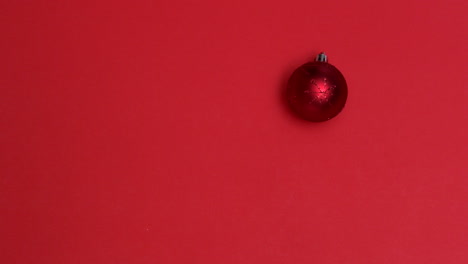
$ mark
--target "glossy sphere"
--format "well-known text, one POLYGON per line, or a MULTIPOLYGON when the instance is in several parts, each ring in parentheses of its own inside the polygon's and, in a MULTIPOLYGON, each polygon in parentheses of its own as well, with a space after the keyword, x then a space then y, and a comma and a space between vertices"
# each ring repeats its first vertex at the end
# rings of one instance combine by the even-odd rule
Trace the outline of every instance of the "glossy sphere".
POLYGON ((326 62, 321 62, 315 61, 303 65, 294 71, 288 82, 287 93, 287 99, 292 109, 302 118, 310 121, 317 122, 325 121, 331 119, 341 112, 347 100, 347 87, 346 80, 338 69, 332 65, 326 62))

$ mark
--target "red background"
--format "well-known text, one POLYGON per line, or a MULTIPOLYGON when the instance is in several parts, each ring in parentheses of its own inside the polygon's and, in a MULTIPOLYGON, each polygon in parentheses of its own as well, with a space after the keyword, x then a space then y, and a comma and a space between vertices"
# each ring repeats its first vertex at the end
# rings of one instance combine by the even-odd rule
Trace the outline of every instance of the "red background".
POLYGON ((0 263, 291 263, 357 263, 434 263, 457 264, 468 263, 467 117, 468 5, 467 0, 323 1, 298 0, 186 1, 1 1, 0 7, 0 175, 0 263), (348 79, 349 99, 344 111, 332 121, 316 124, 305 122, 292 115, 281 99, 282 87, 293 70, 323 50, 348 79))

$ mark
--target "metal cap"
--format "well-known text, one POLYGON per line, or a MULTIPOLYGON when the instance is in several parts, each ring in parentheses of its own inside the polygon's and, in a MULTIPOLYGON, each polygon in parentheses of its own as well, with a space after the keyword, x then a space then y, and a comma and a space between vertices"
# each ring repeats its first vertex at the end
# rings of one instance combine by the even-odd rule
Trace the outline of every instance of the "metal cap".
POLYGON ((315 61, 322 62, 328 62, 328 58, 326 54, 323 52, 322 52, 318 54, 315 60, 315 61))

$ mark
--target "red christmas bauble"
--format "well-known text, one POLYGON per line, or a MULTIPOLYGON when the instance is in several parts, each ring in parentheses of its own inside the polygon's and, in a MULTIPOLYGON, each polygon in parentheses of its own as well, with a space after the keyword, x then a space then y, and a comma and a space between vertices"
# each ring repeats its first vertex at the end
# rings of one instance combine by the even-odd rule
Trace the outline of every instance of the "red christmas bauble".
POLYGON ((287 99, 291 107, 301 118, 315 122, 319 122, 328 120, 339 114, 343 108, 346 102, 348 94, 346 80, 340 71, 335 67, 328 63, 326 55, 322 53, 317 56, 316 61, 307 63, 296 69, 288 81, 287 92, 287 99))

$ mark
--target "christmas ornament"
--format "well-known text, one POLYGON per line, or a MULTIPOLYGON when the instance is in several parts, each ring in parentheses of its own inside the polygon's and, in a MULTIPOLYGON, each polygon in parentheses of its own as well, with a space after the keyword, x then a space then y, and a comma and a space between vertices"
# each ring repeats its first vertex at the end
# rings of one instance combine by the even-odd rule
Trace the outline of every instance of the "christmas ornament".
POLYGON ((296 69, 288 81, 287 92, 287 99, 291 107, 301 118, 315 122, 319 122, 328 120, 339 114, 345 105, 347 98, 347 87, 346 80, 338 69, 329 63, 326 55, 322 52, 316 58, 314 62, 310 62, 303 65, 296 69))

